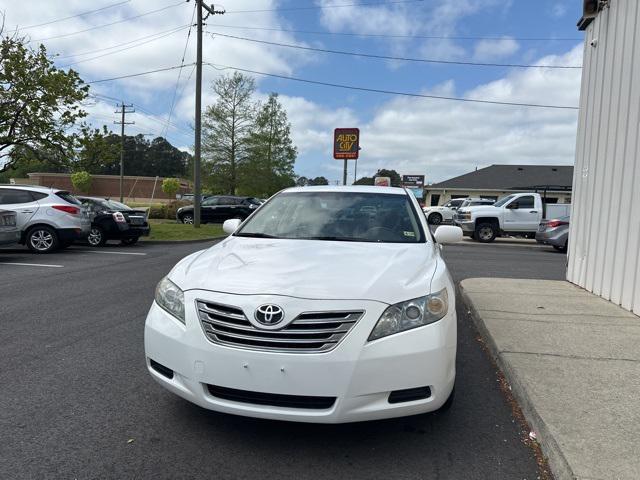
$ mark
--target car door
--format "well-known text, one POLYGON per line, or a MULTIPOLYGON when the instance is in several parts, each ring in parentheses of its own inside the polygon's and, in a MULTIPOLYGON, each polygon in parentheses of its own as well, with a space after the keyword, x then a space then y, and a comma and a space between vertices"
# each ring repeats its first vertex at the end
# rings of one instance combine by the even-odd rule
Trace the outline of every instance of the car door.
POLYGON ((204 222, 216 222, 216 210, 219 198, 220 197, 210 197, 202 201, 201 208, 201 220, 204 222))
POLYGON ((515 199, 508 204, 505 209, 505 223, 504 228, 508 231, 537 231, 539 220, 539 213, 535 206, 535 199, 533 195, 525 195, 515 199))
POLYGON ((17 216, 16 220, 18 228, 22 231, 39 209, 39 206, 35 195, 33 195, 31 191, 12 188, 0 188, 0 209, 9 210, 16 212, 17 216))
POLYGON ((219 224, 230 218, 234 218, 235 213, 235 209, 237 205, 234 197, 220 197, 218 204, 216 208, 216 220, 219 224))

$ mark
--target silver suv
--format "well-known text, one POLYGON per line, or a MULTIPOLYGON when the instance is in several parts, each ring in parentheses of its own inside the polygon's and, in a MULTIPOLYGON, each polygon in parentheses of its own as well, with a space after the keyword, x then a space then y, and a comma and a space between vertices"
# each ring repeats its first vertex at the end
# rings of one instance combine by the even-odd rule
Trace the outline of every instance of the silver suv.
POLYGON ((35 253, 48 253, 60 248, 65 248, 72 244, 74 240, 87 236, 91 223, 86 209, 72 194, 67 191, 45 187, 28 185, 0 185, 0 209, 15 211, 17 215, 17 226, 21 232, 20 243, 25 244, 35 253))

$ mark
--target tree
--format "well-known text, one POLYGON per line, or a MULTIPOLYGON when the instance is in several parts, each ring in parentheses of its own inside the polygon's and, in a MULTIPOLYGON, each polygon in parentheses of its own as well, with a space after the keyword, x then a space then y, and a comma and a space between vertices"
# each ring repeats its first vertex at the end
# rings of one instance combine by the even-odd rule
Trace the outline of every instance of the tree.
POLYGON ((205 180, 206 186, 219 193, 235 194, 238 188, 240 172, 247 161, 249 144, 249 140, 254 122, 256 107, 252 99, 255 88, 254 79, 236 72, 232 75, 228 75, 218 78, 212 85, 213 92, 218 96, 214 104, 207 107, 203 116, 203 163, 207 173, 205 180))
MULTIPOLYGON (((176 178, 164 178, 162 184, 162 191, 166 194, 172 199, 174 199, 180 187, 180 181, 176 178)), ((165 208, 165 214, 166 218, 169 218, 169 208, 165 208)))
POLYGON ((320 176, 309 180, 309 185, 329 185, 329 181, 324 176, 320 176))
POLYGON ((305 186, 310 185, 310 181, 307 177, 303 176, 300 176, 296 179, 295 184, 298 186, 305 186))
POLYGON ((96 174, 101 174, 105 173, 109 170, 115 170, 119 163, 120 149, 120 144, 113 141, 114 134, 108 130, 106 126, 103 126, 102 130, 83 125, 79 133, 76 137, 77 152, 74 167, 77 170, 82 170, 96 174))
POLYGON ((27 149, 36 152, 56 152, 48 157, 49 161, 62 162, 71 157, 74 137, 66 131, 87 114, 81 108, 79 103, 86 98, 89 86, 83 85, 78 73, 72 70, 67 71, 59 70, 47 56, 45 47, 41 45, 36 49, 29 48, 25 39, 15 36, 2 38, 0 48, 0 172, 6 171, 13 166, 17 158, 13 151, 27 149))
POLYGON ((77 171, 71 175, 71 181, 75 189, 83 193, 88 194, 92 183, 92 176, 88 172, 84 171, 77 171))
POLYGON ((179 190, 180 186, 180 181, 176 178, 164 178, 162 184, 162 191, 166 194, 173 199, 176 195, 179 190))
POLYGON ((241 167, 241 176, 243 191, 248 194, 263 197, 267 197, 284 188, 294 185, 296 181, 293 168, 297 154, 297 150, 291 139, 291 126, 288 121, 286 111, 279 101, 277 93, 272 93, 264 104, 260 108, 256 117, 254 128, 249 138, 248 158, 246 164, 241 167))

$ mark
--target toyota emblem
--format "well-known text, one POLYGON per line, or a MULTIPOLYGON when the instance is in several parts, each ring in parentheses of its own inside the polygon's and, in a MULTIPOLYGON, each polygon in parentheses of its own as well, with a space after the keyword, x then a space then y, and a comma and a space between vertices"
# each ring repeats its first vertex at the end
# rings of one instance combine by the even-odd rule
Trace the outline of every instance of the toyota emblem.
POLYGON ((272 304, 265 304, 258 307, 255 311, 254 315, 256 320, 260 323, 267 326, 276 325, 284 319, 284 312, 280 306, 272 304))

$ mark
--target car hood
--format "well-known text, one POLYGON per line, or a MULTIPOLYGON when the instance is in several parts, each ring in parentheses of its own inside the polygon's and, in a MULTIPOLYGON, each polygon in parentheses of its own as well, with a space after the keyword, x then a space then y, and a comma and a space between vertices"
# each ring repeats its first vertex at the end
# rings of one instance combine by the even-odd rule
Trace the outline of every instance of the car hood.
POLYGON ((170 273, 169 278, 183 290, 199 289, 244 295, 271 294, 313 299, 355 299, 379 301, 390 304, 428 294, 437 261, 432 243, 401 244, 279 239, 278 240, 230 237, 213 247, 186 257, 170 273))
POLYGON ((499 207, 495 207, 491 205, 479 205, 477 206, 470 206, 459 209, 457 213, 461 213, 472 212, 470 213, 485 212, 494 213, 502 209, 499 207))

